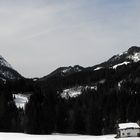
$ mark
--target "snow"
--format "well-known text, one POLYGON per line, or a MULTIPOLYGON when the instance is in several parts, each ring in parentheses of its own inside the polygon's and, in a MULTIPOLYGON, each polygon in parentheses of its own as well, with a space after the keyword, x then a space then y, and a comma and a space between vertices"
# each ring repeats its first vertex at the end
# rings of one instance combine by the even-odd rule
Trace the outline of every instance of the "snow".
POLYGON ((85 90, 89 89, 93 90, 97 90, 97 86, 77 86, 79 87, 74 87, 66 89, 65 88, 61 94, 60 94, 62 98, 68 99, 69 98, 73 98, 77 97, 82 94, 82 90, 85 90))
POLYGON ((78 66, 76 66, 72 67, 70 66, 62 70, 62 73, 66 74, 67 73, 68 73, 73 70, 73 71, 78 72, 82 71, 80 67, 78 66))
POLYGON ((126 62, 120 63, 118 64, 113 66, 112 68, 115 69, 119 66, 124 65, 126 65, 130 63, 131 62, 124 61, 126 62))
POLYGON ((67 99, 70 97, 73 98, 79 96, 81 93, 82 88, 80 85, 79 87, 75 87, 63 90, 62 94, 61 92, 61 97, 67 99))
POLYGON ((2 73, 4 77, 11 79, 14 79, 15 78, 13 74, 14 73, 12 73, 8 71, 5 71, 2 73))
POLYGON ((140 128, 140 126, 136 123, 120 123, 119 125, 119 129, 134 128, 140 128))
MULTIPOLYGON (((116 140, 116 138, 113 138, 117 135, 109 135, 99 136, 95 136, 79 135, 64 135, 60 134, 48 135, 32 135, 17 133, 0 133, 0 140, 116 140)), ((131 137, 127 138, 119 138, 119 140, 139 140, 140 138, 138 137, 131 137)))
POLYGON ((69 73, 71 69, 72 68, 67 68, 62 71, 64 73, 69 73))
POLYGON ((140 51, 139 53, 135 53, 132 55, 128 56, 128 59, 133 60, 135 62, 136 62, 140 61, 140 51))
POLYGON ((118 88, 120 89, 123 82, 123 81, 122 79, 119 83, 118 81, 118 88))
POLYGON ((34 78, 33 80, 35 83, 38 79, 39 78, 34 78))
POLYGON ((98 67, 93 70, 96 71, 102 69, 104 67, 98 67))
POLYGON ((124 52, 119 54, 118 56, 121 56, 128 53, 127 51, 124 52))
POLYGON ((124 55, 122 54, 124 53, 121 53, 117 55, 121 56, 124 55))
MULTIPOLYGON (((6 78, 11 79, 15 79, 16 78, 13 73, 8 70, 2 69, 0 69, 0 74, 1 74, 6 78)), ((1 65, 1 64, 0 63, 0 65, 1 65)))
POLYGON ((92 86, 88 88, 91 88, 92 91, 93 89, 97 91, 97 86, 92 86))
POLYGON ((10 68, 12 68, 12 67, 0 54, 0 65, 10 68))
POLYGON ((14 99, 15 97, 14 101, 18 109, 19 108, 23 108, 24 110, 26 103, 27 103, 29 99, 29 95, 17 94, 13 94, 14 99))

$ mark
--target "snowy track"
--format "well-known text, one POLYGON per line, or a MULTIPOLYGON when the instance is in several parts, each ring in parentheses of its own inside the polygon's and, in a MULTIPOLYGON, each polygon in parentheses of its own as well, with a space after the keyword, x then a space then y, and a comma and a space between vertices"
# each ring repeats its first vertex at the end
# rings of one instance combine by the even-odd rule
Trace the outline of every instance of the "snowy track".
POLYGON ((115 137, 114 139, 115 135, 111 135, 99 136, 90 136, 74 135, 29 135, 25 134, 11 133, 0 133, 0 140, 140 140, 140 138, 127 138, 115 139, 115 137))

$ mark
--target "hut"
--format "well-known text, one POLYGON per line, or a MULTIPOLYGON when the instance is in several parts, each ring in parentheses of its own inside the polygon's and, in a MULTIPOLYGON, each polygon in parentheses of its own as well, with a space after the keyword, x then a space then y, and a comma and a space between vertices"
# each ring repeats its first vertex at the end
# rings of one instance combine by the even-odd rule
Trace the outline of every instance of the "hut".
POLYGON ((122 123, 118 124, 117 134, 117 138, 130 137, 140 137, 140 126, 136 123, 122 123))

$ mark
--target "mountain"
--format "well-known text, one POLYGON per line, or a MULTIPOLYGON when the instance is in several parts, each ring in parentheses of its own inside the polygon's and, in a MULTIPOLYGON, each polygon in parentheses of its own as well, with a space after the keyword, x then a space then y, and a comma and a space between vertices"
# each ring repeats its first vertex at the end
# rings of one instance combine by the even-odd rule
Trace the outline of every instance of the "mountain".
POLYGON ((23 78, 17 71, 13 69, 11 65, 1 56, 0 57, 0 78, 2 81, 9 80, 17 80, 23 78))
MULTIPOLYGON (((134 73, 138 73, 139 69, 140 57, 140 47, 134 46, 132 46, 126 51, 120 54, 115 55, 108 60, 100 64, 90 67, 85 68, 78 65, 77 65, 73 67, 72 66, 66 67, 61 67, 57 69, 50 74, 44 77, 37 80, 39 82, 44 82, 40 84, 48 87, 52 86, 57 87, 57 89, 60 93, 61 96, 65 98, 73 97, 77 97, 84 90, 91 89, 97 89, 97 84, 103 84, 112 81, 112 83, 116 84, 116 83, 113 82, 115 78, 118 88, 119 87, 120 87, 123 81, 127 79, 134 73)), ((137 81, 139 84, 140 79, 137 75, 133 80, 133 81, 137 81)))
POLYGON ((133 46, 131 47, 126 51, 120 54, 115 55, 108 60, 100 64, 94 66, 88 67, 83 67, 78 65, 66 67, 61 67, 57 69, 48 75, 43 77, 37 80, 42 81, 56 77, 59 78, 57 77, 61 78, 66 77, 72 75, 76 73, 80 73, 86 71, 94 71, 99 70, 103 68, 111 68, 115 69, 119 66, 126 65, 138 62, 139 60, 140 62, 140 47, 136 46, 133 46))
POLYGON ((73 66, 74 67, 70 66, 66 67, 61 67, 57 69, 48 75, 40 79, 43 80, 53 77, 64 77, 72 74, 75 73, 79 72, 84 70, 84 67, 77 65, 73 66))
POLYGON ((46 133, 68 133, 92 135, 96 135, 116 133, 117 123, 136 122, 140 122, 140 56, 140 47, 133 46, 127 50, 127 51, 117 55, 115 55, 108 60, 100 64, 90 67, 84 68, 80 66, 75 67, 63 67, 59 68, 47 76, 35 81, 34 89, 35 93, 30 96, 30 99, 25 109, 25 114, 28 119, 28 124, 24 127, 27 127, 27 133, 35 133, 39 134, 46 133))
POLYGON ((113 67, 111 68, 116 68, 121 65, 127 65, 127 64, 136 62, 140 61, 140 47, 136 46, 133 46, 131 47, 126 51, 122 53, 115 55, 112 57, 107 61, 92 67, 94 69, 101 68, 105 67, 103 68, 113 67))

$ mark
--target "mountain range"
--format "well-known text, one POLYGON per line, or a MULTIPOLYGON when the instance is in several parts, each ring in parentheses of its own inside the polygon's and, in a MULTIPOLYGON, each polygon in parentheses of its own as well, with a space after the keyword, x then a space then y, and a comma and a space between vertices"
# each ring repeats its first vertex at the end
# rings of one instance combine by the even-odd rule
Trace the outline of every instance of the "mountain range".
MULTIPOLYGON (((61 67, 57 69, 51 73, 46 76, 42 77, 40 80, 44 80, 51 77, 60 76, 64 77, 70 75, 74 73, 76 73, 87 70, 98 70, 104 68, 117 68, 119 66, 125 65, 138 62, 139 60, 140 62, 140 47, 136 46, 132 46, 126 51, 120 54, 115 55, 108 60, 100 64, 92 66, 93 67, 83 67, 78 65, 65 67, 61 67)), ((16 79, 20 79, 24 77, 16 71, 1 55, 0 57, 0 79, 11 79, 9 80, 16 79)), ((40 78, 36 78, 37 79, 39 79, 40 78)))
POLYGON ((0 80, 1 78, 0 87, 1 90, 0 95, 0 131, 21 132, 33 134, 67 133, 73 133, 91 135, 111 134, 116 132, 116 127, 117 123, 134 122, 140 121, 140 110, 139 112, 140 104, 140 47, 132 46, 126 51, 120 54, 115 55, 108 60, 100 64, 88 67, 83 67, 78 65, 65 67, 60 67, 48 75, 41 78, 26 79, 22 76, 2 57, 0 57, 0 80))
MULTIPOLYGON (((130 65, 134 63, 136 63, 140 61, 140 47, 136 46, 132 46, 126 51, 119 54, 115 55, 108 60, 104 62, 93 66, 87 67, 83 67, 79 65, 65 67, 61 67, 57 69, 51 73, 46 76, 45 76, 41 78, 33 78, 33 81, 45 81, 52 78, 58 78, 56 77, 62 78, 67 77, 74 74, 84 72, 91 71, 95 71, 107 68, 112 69, 116 69, 118 67, 126 65, 130 65)), ((14 80, 25 79, 22 75, 17 72, 1 55, 0 58, 0 80, 4 81, 7 80, 14 80)))
POLYGON ((115 55, 108 60, 104 62, 97 65, 96 65, 89 67, 83 67, 78 65, 65 67, 61 67, 57 69, 48 75, 41 78, 38 80, 46 80, 52 77, 65 77, 70 75, 76 73, 84 71, 89 71, 93 70, 94 71, 99 70, 105 68, 110 68, 115 69, 120 66, 126 65, 134 63, 138 63, 136 62, 140 61, 140 47, 136 46, 133 46, 131 47, 126 51, 122 53, 115 55))

